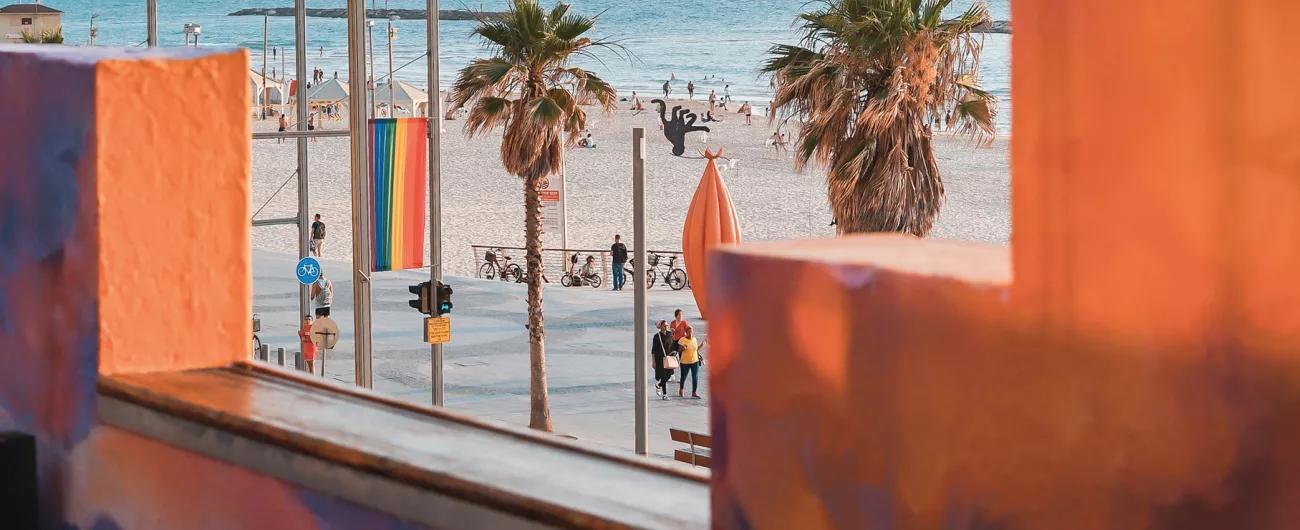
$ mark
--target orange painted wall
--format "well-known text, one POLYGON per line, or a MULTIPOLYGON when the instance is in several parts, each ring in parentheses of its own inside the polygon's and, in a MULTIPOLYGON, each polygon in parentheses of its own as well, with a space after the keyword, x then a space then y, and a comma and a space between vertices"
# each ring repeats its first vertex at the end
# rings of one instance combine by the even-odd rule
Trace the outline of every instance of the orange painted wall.
POLYGON ((1014 2, 1013 245, 1006 249, 879 236, 750 246, 712 254, 710 271, 712 428, 714 436, 713 523, 720 528, 1053 529, 1288 529, 1300 520, 1300 427, 1294 420, 1300 412, 1300 291, 1292 287, 1300 259, 1300 142, 1293 137, 1300 114, 1293 54, 1300 41, 1289 21, 1300 15, 1300 3, 1282 0, 1156 2, 1100 0, 1089 2, 1014 2), (772 304, 773 277, 789 295, 784 304, 772 304))
POLYGON ((215 53, 188 60, 105 60, 96 65, 95 125, 99 249, 100 373, 107 374, 219 366, 247 357, 251 332, 250 165, 248 98, 231 97, 248 91, 246 51, 215 53))

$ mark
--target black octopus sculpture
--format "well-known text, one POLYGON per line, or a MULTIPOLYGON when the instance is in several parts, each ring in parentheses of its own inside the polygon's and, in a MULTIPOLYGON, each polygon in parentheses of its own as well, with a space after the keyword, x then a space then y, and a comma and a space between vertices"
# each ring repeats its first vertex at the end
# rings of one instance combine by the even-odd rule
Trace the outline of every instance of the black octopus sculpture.
POLYGON ((674 106, 672 110, 672 120, 668 119, 666 112, 666 103, 660 99, 653 99, 652 103, 658 105, 660 117, 662 122, 664 135, 673 144, 672 153, 676 156, 681 156, 686 152, 685 137, 686 133, 701 131, 708 132, 711 130, 706 126, 694 126, 698 116, 688 110, 683 110, 681 106, 674 106))

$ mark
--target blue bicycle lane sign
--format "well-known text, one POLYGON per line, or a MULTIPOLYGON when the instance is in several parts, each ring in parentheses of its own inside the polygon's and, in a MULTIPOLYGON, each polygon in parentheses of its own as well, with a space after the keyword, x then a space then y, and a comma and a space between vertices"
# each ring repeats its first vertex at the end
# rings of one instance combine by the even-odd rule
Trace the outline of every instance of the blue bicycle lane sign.
POLYGON ((309 285, 314 283, 320 278, 322 270, 319 261, 313 257, 309 256, 303 258, 298 262, 296 270, 296 276, 299 282, 304 285, 309 285))

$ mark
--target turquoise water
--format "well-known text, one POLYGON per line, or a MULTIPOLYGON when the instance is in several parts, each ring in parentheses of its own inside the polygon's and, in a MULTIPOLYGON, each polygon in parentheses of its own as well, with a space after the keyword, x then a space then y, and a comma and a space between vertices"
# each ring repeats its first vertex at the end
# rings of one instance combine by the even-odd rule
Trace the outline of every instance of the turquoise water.
MULTIPOLYGON (((654 92, 674 72, 681 92, 688 78, 696 81, 697 91, 721 90, 729 83, 734 99, 753 100, 761 107, 771 97, 767 81, 757 75, 767 49, 773 42, 791 42, 796 38, 792 23, 805 0, 572 0, 573 8, 583 13, 602 13, 593 35, 616 40, 634 56, 630 61, 607 53, 602 64, 586 64, 624 91, 654 92)), ((248 47, 254 68, 262 67, 263 19, 259 16, 230 17, 225 14, 246 7, 292 7, 292 0, 256 0, 235 2, 215 0, 159 0, 159 41, 166 46, 184 45, 183 23, 202 24, 201 46, 248 47)), ((92 15, 96 15, 97 45, 138 46, 146 39, 145 0, 47 0, 42 3, 64 11, 65 41, 69 44, 86 44, 92 15)), ((318 68, 346 79, 346 19, 308 18, 308 70, 318 68)), ((1010 132, 1010 40, 1008 35, 987 35, 982 67, 984 84, 1002 100, 998 132, 1010 132)), ((394 68, 415 61, 395 74, 396 78, 426 87, 425 59, 415 60, 424 52, 424 22, 416 20, 399 20, 392 53, 394 68)), ((448 86, 457 68, 483 53, 480 43, 467 37, 475 22, 445 21, 441 25, 442 67, 441 86, 448 86)), ((270 17, 268 42, 271 47, 290 50, 288 58, 268 58, 267 72, 293 71, 293 17, 270 17)), ((375 68, 383 75, 387 70, 386 21, 376 21, 375 68)), ((469 8, 491 10, 503 7, 502 0, 458 2, 443 0, 442 9, 469 8)), ((994 19, 1009 20, 1009 0, 990 0, 990 10, 994 19)), ((392 0, 387 7, 419 9, 426 5, 422 0, 392 0)), ((343 0, 307 2, 309 8, 345 7, 343 0)))

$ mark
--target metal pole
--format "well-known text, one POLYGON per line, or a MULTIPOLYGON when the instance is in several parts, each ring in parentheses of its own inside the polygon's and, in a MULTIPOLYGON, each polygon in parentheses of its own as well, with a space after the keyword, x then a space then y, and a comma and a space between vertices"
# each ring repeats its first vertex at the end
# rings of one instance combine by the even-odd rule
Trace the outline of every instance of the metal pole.
POLYGON ((147 16, 147 47, 157 47, 158 43, 157 36, 157 0, 146 0, 147 16))
POLYGON ((268 91, 266 74, 267 62, 268 29, 269 21, 269 16, 264 13, 264 41, 261 73, 262 81, 259 97, 260 115, 263 121, 266 117, 267 104, 266 99, 268 91))
POLYGON ((365 9, 364 0, 348 0, 348 48, 350 145, 351 149, 353 266, 355 358, 355 379, 357 386, 372 388, 371 317, 371 288, 369 277, 371 270, 370 243, 369 188, 367 178, 368 150, 367 146, 365 104, 365 9))
MULTIPOLYGON (((427 0, 427 66, 429 102, 426 108, 429 120, 429 183, 430 229, 429 241, 430 249, 430 277, 435 286, 442 279, 441 263, 442 259, 441 238, 440 149, 442 115, 440 111, 441 100, 439 87, 440 83, 439 0, 427 0)), ((442 344, 431 344, 431 354, 432 404, 436 406, 444 406, 444 376, 443 371, 444 353, 442 344)))
MULTIPOLYGON (((308 102, 304 80, 306 76, 307 63, 306 59, 307 49, 305 0, 295 0, 295 30, 296 102, 296 129, 300 132, 307 132, 308 102)), ((310 225, 308 143, 308 137, 298 137, 297 144, 298 190, 298 208, 297 217, 299 234, 299 252, 300 258, 308 256, 309 251, 310 225)), ((309 286, 300 285, 299 299, 300 315, 310 314, 311 306, 309 286)))
POLYGON ((367 19, 368 39, 369 72, 367 83, 369 87, 370 97, 370 116, 375 118, 377 111, 375 95, 376 80, 374 74, 373 37, 373 21, 367 19))
POLYGON ((394 35, 394 29, 392 25, 392 20, 390 17, 388 24, 388 40, 388 81, 390 96, 389 100, 390 105, 387 114, 389 118, 395 117, 394 99, 395 99, 392 59, 392 43, 394 35))
POLYGON ((645 128, 633 128, 633 181, 634 267, 631 281, 634 285, 634 321, 635 345, 634 352, 635 440, 635 449, 637 454, 648 455, 647 439, 648 435, 647 406, 647 362, 648 358, 647 345, 648 329, 647 286, 644 280, 647 261, 647 243, 645 217, 645 128))

